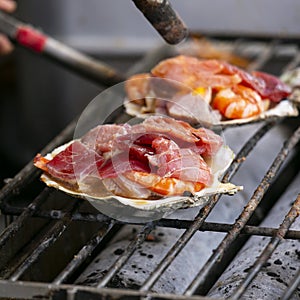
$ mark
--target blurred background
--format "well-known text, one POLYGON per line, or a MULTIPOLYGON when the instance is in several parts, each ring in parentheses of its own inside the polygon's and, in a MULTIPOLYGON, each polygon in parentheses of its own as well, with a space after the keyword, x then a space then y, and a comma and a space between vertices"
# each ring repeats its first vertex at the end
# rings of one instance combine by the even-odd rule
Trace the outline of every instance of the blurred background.
MULTIPOLYGON (((5 178, 12 177, 73 119, 82 111, 85 107, 103 88, 58 65, 17 46, 15 50, 10 56, 0 57, 0 131, 1 135, 0 152, 0 187, 5 178)), ((53 37, 77 49, 102 60, 124 73, 146 53, 165 43, 130 0, 49 0, 27 0, 18 2, 18 10, 14 15, 23 21, 31 24, 53 37)), ((212 35, 216 34, 226 36, 285 37, 298 38, 300 34, 300 1, 296 0, 192 0, 187 1, 171 0, 172 4, 191 31, 212 35)))

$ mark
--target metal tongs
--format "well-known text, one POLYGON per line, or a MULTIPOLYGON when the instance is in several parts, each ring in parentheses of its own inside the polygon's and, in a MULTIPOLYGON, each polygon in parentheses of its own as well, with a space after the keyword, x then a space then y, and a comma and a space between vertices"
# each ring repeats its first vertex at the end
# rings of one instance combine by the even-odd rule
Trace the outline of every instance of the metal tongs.
MULTIPOLYGON (((126 77, 104 63, 78 51, 60 42, 38 30, 31 25, 26 24, 11 16, 1 11, 0 12, 0 31, 7 35, 13 42, 31 50, 36 53, 47 57, 68 68, 73 70, 89 79, 106 86, 111 86, 127 79, 126 77)), ((172 8, 170 4, 167 0, 133 0, 135 4, 166 41, 171 44, 177 44, 186 37, 187 33, 186 27, 177 14, 172 8)))
POLYGON ((168 0, 133 0, 137 8, 143 13, 146 18, 164 39, 167 43, 172 44, 177 44, 187 37, 188 31, 186 26, 177 13, 172 7, 168 0))
POLYGON ((1 11, 0 12, 0 31, 7 35, 13 42, 31 50, 36 53, 48 57, 66 67, 73 70, 89 79, 106 86, 110 86, 116 84, 125 80, 125 77, 115 70, 107 65, 60 42, 36 29, 32 26, 24 23, 9 15, 1 11))

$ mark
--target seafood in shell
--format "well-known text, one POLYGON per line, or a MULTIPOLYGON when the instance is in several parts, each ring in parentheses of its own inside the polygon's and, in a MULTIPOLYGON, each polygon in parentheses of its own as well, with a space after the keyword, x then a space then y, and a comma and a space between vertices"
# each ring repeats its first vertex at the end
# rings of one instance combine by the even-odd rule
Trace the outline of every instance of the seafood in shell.
POLYGON ((217 60, 200 60, 194 57, 181 55, 162 61, 152 69, 150 73, 138 74, 134 75, 125 82, 126 96, 124 102, 126 112, 130 115, 144 118, 157 113, 185 121, 193 125, 211 127, 218 126, 225 127, 258 122, 266 119, 298 115, 298 110, 294 103, 286 98, 291 95, 291 87, 276 77, 266 73, 257 71, 250 73, 228 63, 217 60))
POLYGON ((233 194, 243 188, 230 183, 221 183, 220 179, 234 158, 232 150, 224 144, 223 138, 207 128, 194 128, 185 122, 162 116, 155 116, 146 119, 142 123, 134 125, 124 124, 119 125, 113 124, 100 125, 87 132, 83 137, 72 141, 55 149, 45 156, 37 155, 33 164, 44 171, 41 178, 47 185, 58 189, 71 195, 87 199, 102 212, 117 219, 128 220, 141 220, 157 219, 177 209, 203 205, 211 194, 222 193, 233 194))

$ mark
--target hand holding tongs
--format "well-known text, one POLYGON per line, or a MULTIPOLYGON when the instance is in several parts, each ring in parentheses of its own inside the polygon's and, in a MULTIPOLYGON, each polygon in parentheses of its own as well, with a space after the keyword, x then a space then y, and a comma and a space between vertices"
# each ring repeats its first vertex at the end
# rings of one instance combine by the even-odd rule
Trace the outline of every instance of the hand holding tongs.
POLYGON ((13 17, 8 15, 0 10, 0 31, 7 35, 12 41, 29 49, 36 53, 44 55, 69 68, 74 70, 88 78, 94 80, 95 82, 110 86, 125 80, 125 77, 110 67, 101 62, 78 51, 52 38, 29 25, 25 24, 13 17))
MULTIPOLYGON (((110 86, 125 80, 126 78, 110 67, 103 63, 76 50, 56 40, 36 29, 32 26, 28 25, 5 13, 0 10, 0 31, 7 35, 13 41, 37 53, 44 55, 69 68, 74 70, 88 78, 105 85, 110 86)), ((182 20, 172 8, 168 0, 133 0, 137 7, 166 41, 171 44, 176 44, 183 40, 187 35, 188 31, 182 20)))

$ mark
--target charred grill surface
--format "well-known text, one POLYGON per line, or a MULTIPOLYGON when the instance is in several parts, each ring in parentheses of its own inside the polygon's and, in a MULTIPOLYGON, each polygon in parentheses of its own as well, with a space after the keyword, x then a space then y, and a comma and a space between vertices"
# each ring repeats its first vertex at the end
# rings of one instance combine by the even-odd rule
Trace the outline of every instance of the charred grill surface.
MULTIPOLYGON (((272 292, 266 288, 265 295, 258 291, 264 288, 264 282, 271 287, 276 282, 275 294, 283 299, 298 299, 300 238, 299 207, 299 154, 300 123, 298 118, 293 120, 274 120, 257 124, 225 130, 226 143, 232 144, 237 156, 224 176, 223 181, 233 180, 244 186, 244 191, 234 197, 215 195, 204 207, 178 212, 166 218, 145 224, 126 224, 113 220, 97 211, 87 202, 44 187, 38 180, 39 172, 33 167, 31 162, 3 187, 0 193, 0 203, 3 216, 4 228, 0 235, 0 291, 1 297, 14 298, 87 299, 221 299, 225 297, 250 299, 262 297, 272 299, 272 292)), ((236 51, 252 58, 248 69, 260 69, 277 75, 299 64, 299 52, 296 44, 284 43, 276 40, 270 42, 236 41, 236 51)), ((158 61, 174 53, 165 47, 150 54, 130 70, 128 74, 146 71, 158 61)), ((43 150, 43 155, 73 137, 75 121, 43 150)), ((124 113, 121 109, 109 121, 123 120, 124 113)))

